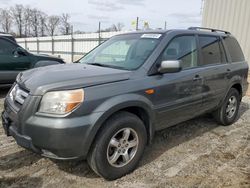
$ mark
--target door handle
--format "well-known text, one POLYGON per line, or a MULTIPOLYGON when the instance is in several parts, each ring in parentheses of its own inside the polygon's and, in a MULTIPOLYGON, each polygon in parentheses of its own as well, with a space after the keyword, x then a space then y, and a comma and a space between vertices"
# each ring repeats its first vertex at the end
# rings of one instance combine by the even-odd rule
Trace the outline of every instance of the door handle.
POLYGON ((231 69, 227 68, 226 73, 227 76, 229 76, 231 72, 231 69))
POLYGON ((200 75, 195 75, 195 78, 194 76, 193 81, 197 81, 202 80, 202 76, 201 78, 200 75))

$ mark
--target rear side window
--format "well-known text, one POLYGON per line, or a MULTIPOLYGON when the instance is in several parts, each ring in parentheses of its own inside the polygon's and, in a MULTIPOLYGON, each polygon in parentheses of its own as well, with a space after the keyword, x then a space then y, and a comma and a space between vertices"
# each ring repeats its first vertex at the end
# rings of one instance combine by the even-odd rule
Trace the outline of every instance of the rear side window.
POLYGON ((201 51, 203 58, 203 63, 201 64, 206 65, 222 63, 226 62, 226 58, 225 53, 223 48, 219 37, 213 36, 199 36, 199 42, 201 47, 201 51))
POLYGON ((235 38, 229 37, 224 37, 224 40, 230 54, 232 62, 246 61, 245 60, 245 59, 242 51, 239 44, 235 38))
POLYGON ((11 42, 4 39, 1 39, 0 37, 0 55, 12 55, 15 49, 16 49, 16 45, 12 44, 11 42))

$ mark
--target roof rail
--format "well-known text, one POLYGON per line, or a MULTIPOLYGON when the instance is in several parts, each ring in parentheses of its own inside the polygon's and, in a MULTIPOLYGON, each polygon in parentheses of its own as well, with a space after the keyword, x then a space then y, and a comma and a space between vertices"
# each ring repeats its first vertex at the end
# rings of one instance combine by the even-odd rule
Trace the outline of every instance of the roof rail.
POLYGON ((222 32, 226 34, 232 34, 230 32, 222 30, 210 28, 202 27, 190 27, 187 29, 192 30, 210 30, 212 32, 222 32))

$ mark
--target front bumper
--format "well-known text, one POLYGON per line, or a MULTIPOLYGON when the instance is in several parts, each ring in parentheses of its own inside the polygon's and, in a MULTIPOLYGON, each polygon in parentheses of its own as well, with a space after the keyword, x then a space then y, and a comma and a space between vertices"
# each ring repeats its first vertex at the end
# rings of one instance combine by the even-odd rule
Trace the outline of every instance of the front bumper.
POLYGON ((33 151, 46 157, 57 159, 65 160, 72 159, 86 159, 87 154, 91 144, 92 137, 91 133, 94 122, 91 121, 97 119, 100 114, 94 113, 89 116, 56 118, 50 117, 40 116, 36 114, 29 113, 29 109, 32 108, 28 103, 23 110, 15 113, 15 110, 8 101, 6 98, 4 107, 4 111, 2 114, 2 121, 3 127, 7 135, 15 138, 17 144, 25 148, 33 151), (31 115, 27 115, 26 111, 31 115))
POLYGON ((21 135, 19 134, 14 126, 11 126, 10 120, 6 117, 4 111, 2 114, 2 121, 3 127, 7 136, 13 136, 17 143, 19 145, 27 149, 29 149, 39 154, 42 154, 41 150, 37 148, 33 145, 32 140, 30 137, 21 135))

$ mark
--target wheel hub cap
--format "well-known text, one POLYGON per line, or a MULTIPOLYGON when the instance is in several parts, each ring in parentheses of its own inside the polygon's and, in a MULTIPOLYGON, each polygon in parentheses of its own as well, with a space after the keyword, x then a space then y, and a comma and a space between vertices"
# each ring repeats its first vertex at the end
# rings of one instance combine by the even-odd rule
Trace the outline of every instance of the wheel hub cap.
POLYGON ((237 107, 237 100, 235 96, 231 96, 228 101, 226 109, 226 114, 228 118, 231 118, 235 115, 237 107))
POLYGON ((107 157, 108 161, 112 166, 117 167, 121 167, 127 165, 134 157, 137 151, 139 142, 137 133, 131 128, 124 128, 115 133, 113 137, 111 139, 108 146, 107 151, 107 157))

